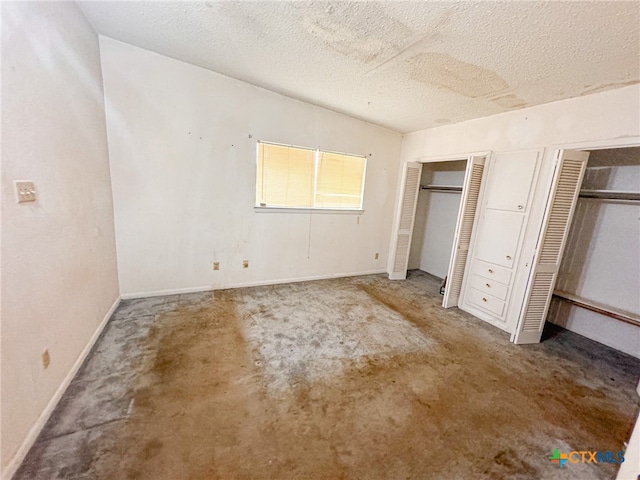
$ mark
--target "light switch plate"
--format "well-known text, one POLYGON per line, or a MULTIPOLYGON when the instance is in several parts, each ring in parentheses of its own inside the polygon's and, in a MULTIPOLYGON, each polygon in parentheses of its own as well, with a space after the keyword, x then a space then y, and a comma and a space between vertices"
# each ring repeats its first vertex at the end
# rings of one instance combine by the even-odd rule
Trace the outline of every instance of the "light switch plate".
POLYGON ((29 181, 14 181, 15 186, 16 198, 18 203, 31 202, 36 200, 36 195, 35 186, 33 182, 29 181))

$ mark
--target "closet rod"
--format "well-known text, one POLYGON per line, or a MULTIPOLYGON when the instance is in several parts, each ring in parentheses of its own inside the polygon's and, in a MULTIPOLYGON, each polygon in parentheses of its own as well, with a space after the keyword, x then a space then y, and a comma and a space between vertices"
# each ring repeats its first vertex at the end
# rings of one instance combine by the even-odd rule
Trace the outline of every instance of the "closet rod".
POLYGON ((616 319, 636 326, 640 326, 640 316, 627 312, 612 309, 612 308, 589 300, 583 299, 575 295, 561 291, 554 291, 553 296, 567 301, 579 307, 601 314, 610 318, 616 319))
POLYGON ((601 190, 589 190, 585 189, 580 191, 579 197, 583 198, 587 198, 609 200, 635 201, 640 201, 640 193, 636 192, 615 191, 601 190))
POLYGON ((429 190, 443 192, 462 192, 463 187, 454 186, 436 185, 421 185, 421 189, 424 190, 429 190))

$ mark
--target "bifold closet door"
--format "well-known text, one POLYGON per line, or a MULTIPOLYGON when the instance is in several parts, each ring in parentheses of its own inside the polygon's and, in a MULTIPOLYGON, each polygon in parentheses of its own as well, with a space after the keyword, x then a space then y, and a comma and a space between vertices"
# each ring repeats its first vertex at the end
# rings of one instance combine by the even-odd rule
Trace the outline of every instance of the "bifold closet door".
POLYGON ((446 308, 457 306, 461 291, 464 273, 471 241, 471 237, 478 201, 486 157, 482 156, 471 156, 468 160, 465 175, 461 200, 458 215, 457 222, 445 289, 444 297, 442 305, 446 308))
POLYGON ((397 227, 394 233, 391 260, 391 269, 389 273, 389 278, 393 280, 405 279, 406 277, 412 236, 421 177, 422 169, 422 163, 408 162, 404 165, 403 175, 401 200, 399 207, 397 227))
POLYGON ((512 341, 517 344, 539 343, 555 284, 570 226, 589 156, 588 152, 565 150, 559 150, 556 155, 556 165, 550 193, 545 211, 545 215, 537 245, 523 305, 516 328, 512 336, 512 341))

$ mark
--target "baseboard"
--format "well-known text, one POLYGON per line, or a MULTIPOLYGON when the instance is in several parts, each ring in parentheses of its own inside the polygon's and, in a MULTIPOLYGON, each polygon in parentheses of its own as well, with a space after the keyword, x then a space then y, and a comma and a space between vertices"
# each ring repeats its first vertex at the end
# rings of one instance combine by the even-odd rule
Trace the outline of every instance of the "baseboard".
POLYGON ((142 292, 121 295, 122 300, 129 299, 146 298, 148 297, 179 294, 194 293, 217 290, 263 286, 310 281, 331 279, 349 277, 386 273, 385 269, 352 273, 343 273, 281 279, 225 284, 217 284, 209 286, 192 287, 154 291, 142 292))
POLYGON ((160 290, 127 294, 121 294, 121 299, 124 300, 144 298, 159 296, 193 293, 211 291, 215 288, 209 285, 209 286, 192 287, 173 289, 160 290))
POLYGON ((85 360, 121 301, 121 297, 118 297, 102 320, 95 332, 56 391, 39 417, 31 428, 22 444, 7 466, 2 473, 2 479, 9 480, 13 477, 20 466, 53 412, 66 390, 85 360))

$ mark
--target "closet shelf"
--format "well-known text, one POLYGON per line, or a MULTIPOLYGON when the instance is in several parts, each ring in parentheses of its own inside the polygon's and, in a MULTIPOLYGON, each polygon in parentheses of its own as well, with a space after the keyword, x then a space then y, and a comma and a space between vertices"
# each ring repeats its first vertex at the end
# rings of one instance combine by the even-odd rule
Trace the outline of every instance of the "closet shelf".
POLYGON ((434 185, 422 185, 420 186, 421 190, 427 190, 443 192, 462 192, 463 187, 461 186, 434 185))
POLYGON ((569 302, 577 306, 603 315, 627 323, 637 326, 640 326, 640 316, 636 314, 613 308, 590 300, 584 299, 576 295, 557 290, 553 292, 553 296, 569 302))
POLYGON ((607 200, 633 201, 634 202, 640 201, 640 192, 619 191, 605 190, 598 190, 584 189, 580 191, 579 196, 581 198, 587 198, 607 200))

